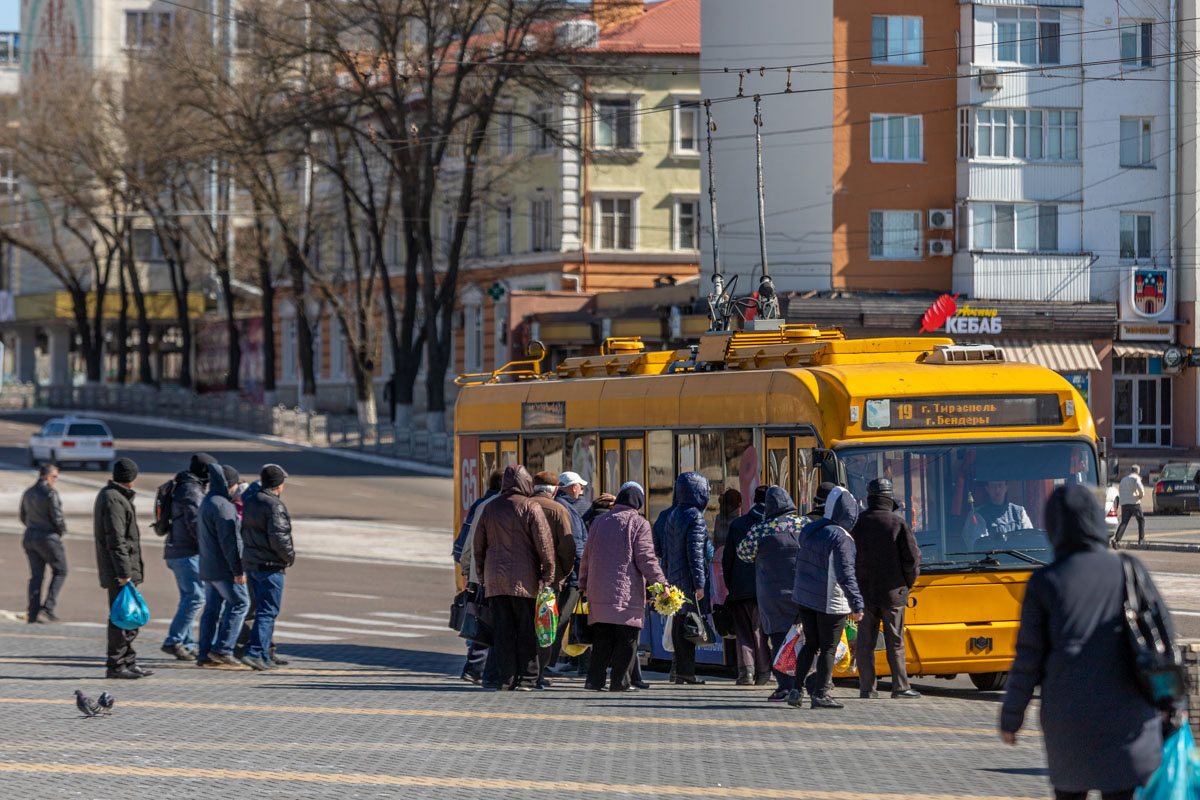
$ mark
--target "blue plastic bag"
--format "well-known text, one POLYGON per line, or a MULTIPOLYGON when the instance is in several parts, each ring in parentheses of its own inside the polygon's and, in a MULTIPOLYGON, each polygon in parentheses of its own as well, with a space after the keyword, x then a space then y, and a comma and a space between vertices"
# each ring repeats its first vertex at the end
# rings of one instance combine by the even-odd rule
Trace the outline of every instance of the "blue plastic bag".
POLYGON ((126 583, 114 601, 110 611, 110 621, 117 627, 124 629, 134 629, 139 628, 147 624, 150 618, 149 610, 143 598, 132 582, 126 583))
POLYGON ((1194 740, 1187 722, 1164 742, 1162 762, 1145 787, 1141 788, 1136 795, 1140 800, 1200 800, 1200 758, 1196 754, 1194 740))

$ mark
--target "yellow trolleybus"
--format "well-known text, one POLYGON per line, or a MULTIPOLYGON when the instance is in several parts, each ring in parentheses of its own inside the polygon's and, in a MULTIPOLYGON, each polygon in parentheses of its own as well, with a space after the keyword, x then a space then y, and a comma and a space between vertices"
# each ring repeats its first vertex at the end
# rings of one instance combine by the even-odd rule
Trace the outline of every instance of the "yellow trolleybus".
MULTIPOLYGON (((810 509, 815 488, 823 480, 835 480, 865 502, 866 486, 875 477, 891 478, 900 512, 914 530, 923 553, 922 573, 909 599, 906 634, 908 669, 911 675, 951 676, 966 672, 980 689, 1000 689, 1013 656, 1023 589, 1032 569, 1053 559, 1044 521, 1044 503, 1055 486, 1069 481, 1097 488, 1102 457, 1087 404, 1066 380, 1044 367, 1007 361, 1002 347, 956 346, 949 338, 844 339, 840 331, 786 324, 774 331, 708 333, 697 346, 678 351, 646 352, 638 340, 608 340, 601 355, 569 359, 548 375, 538 373, 539 360, 514 362, 493 373, 463 376, 455 413, 456 523, 479 495, 491 472, 521 462, 531 470, 578 471, 589 483, 589 491, 614 493, 623 481, 636 480, 646 486, 650 520, 670 504, 675 476, 696 469, 710 481, 709 529, 719 538, 718 512, 723 498, 747 511, 757 484, 777 485, 789 490, 802 514, 810 509), (1001 512, 1020 522, 999 533, 989 523, 1001 512)), ((877 674, 889 674, 883 651, 877 652, 877 674)), ((703 661, 724 661, 719 645, 703 661)), ((652 630, 646 637, 656 652, 658 638, 652 630)))

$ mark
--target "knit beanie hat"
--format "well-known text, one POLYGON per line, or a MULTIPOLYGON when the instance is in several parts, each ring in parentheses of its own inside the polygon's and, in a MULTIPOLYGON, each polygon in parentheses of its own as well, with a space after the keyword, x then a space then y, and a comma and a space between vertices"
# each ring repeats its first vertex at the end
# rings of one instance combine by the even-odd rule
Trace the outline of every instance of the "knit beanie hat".
POLYGON ((192 455, 189 467, 189 472, 204 481, 208 481, 209 473, 208 466, 217 462, 214 457, 206 453, 197 453, 192 455))
POLYGON ((114 463, 112 475, 113 480, 118 483, 129 483, 135 480, 139 472, 138 466, 133 460, 126 457, 121 457, 114 463))
POLYGON ((222 465, 222 469, 226 483, 231 494, 240 481, 240 476, 236 469, 228 465, 222 465))
POLYGON ((283 468, 275 464, 267 464, 262 469, 260 476, 263 488, 268 489, 274 488, 282 485, 289 476, 283 468))

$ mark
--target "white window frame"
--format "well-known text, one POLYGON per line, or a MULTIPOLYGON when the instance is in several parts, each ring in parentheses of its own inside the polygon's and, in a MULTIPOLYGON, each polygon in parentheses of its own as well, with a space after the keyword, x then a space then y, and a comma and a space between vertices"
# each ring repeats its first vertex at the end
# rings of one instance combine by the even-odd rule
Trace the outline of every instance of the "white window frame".
POLYGON ((1153 117, 1121 117, 1120 124, 1119 166, 1126 168, 1154 168, 1153 142, 1154 122, 1153 117), (1136 158, 1131 159, 1126 158, 1126 142, 1131 138, 1137 150, 1136 158), (1126 131, 1127 126, 1135 126, 1133 136, 1127 138, 1126 131))
POLYGON ((672 219, 672 249, 678 251, 689 251, 694 252, 699 250, 700 242, 700 200, 698 195, 677 195, 673 198, 672 219), (692 208, 693 227, 695 243, 693 247, 686 247, 683 241, 682 204, 690 204, 692 208))
POLYGON ((628 94, 618 95, 599 96, 595 101, 593 112, 592 129, 592 149, 601 152, 628 153, 639 151, 640 127, 639 116, 640 96, 628 94), (612 146, 600 145, 600 130, 604 115, 602 106, 627 102, 629 106, 628 119, 630 132, 628 146, 620 146, 615 140, 612 146))
POLYGON ((886 210, 874 209, 869 212, 868 227, 868 255, 870 260, 919 261, 924 259, 924 233, 923 210, 886 210), (907 230, 914 231, 916 238, 916 246, 911 248, 904 244, 902 252, 895 250, 889 255, 888 251, 888 221, 901 219, 905 218, 915 226, 907 230), (880 214, 881 233, 880 254, 873 253, 871 218, 880 214))
POLYGON ((167 44, 173 35, 174 19, 174 13, 168 11, 126 10, 124 17, 124 30, 123 45, 125 50, 148 50, 167 44), (166 18, 167 36, 167 41, 161 41, 158 35, 160 23, 163 18, 166 18), (147 21, 151 23, 151 28, 147 36, 146 25, 147 21))
POLYGON ((986 252, 1054 253, 1062 252, 1060 231, 1062 211, 1058 203, 992 202, 979 203, 971 202, 971 250, 986 252), (999 237, 995 221, 1004 213, 1011 229, 1011 246, 1002 246, 997 241, 999 237), (1045 227, 1053 221, 1053 243, 1049 241, 1045 227))
POLYGON ((702 113, 699 95, 674 95, 673 118, 672 154, 676 156, 689 157, 699 157, 702 126, 702 113), (692 118, 691 128, 692 148, 684 147, 683 138, 686 124, 685 119, 689 114, 692 118))
POLYGON ((971 112, 972 137, 970 143, 973 158, 984 161, 1017 162, 1021 163, 1044 162, 1078 163, 1080 159, 1081 125, 1082 115, 1078 109, 1042 108, 1012 108, 972 107, 971 112), (997 156, 996 128, 1005 128, 1002 142, 1006 153, 997 156), (987 148, 983 147, 981 137, 983 130, 987 131, 987 148), (1066 155, 1073 150, 1073 156, 1066 155))
MULTIPOLYGON (((639 246, 639 195, 632 193, 614 193, 594 194, 592 207, 593 217, 593 249, 612 252, 625 252, 636 251, 639 246), (629 224, 630 228, 629 235, 630 248, 623 248, 616 245, 620 241, 619 230, 614 227, 613 238, 614 246, 610 248, 604 247, 602 233, 604 221, 603 216, 603 203, 611 201, 615 203, 627 199, 630 203, 629 224)), ((614 205, 614 215, 617 207, 614 205)))
POLYGON ((1119 20, 1118 37, 1118 44, 1122 70, 1133 71, 1155 68, 1156 63, 1154 56, 1154 21, 1149 19, 1131 18, 1123 18, 1119 20), (1127 32, 1132 35, 1133 52, 1130 56, 1126 55, 1127 32))
POLYGON ((555 143, 551 130, 554 123, 554 106, 550 103, 535 103, 531 108, 530 114, 532 121, 530 128, 530 149, 535 155, 550 153, 555 149, 555 143))
POLYGON ((497 125, 497 155, 502 158, 512 157, 515 152, 515 134, 514 115, 510 109, 505 109, 498 112, 497 125))
POLYGON ((1001 6, 993 6, 976 16, 979 20, 990 26, 990 64, 1030 66, 1052 65, 1056 66, 1062 63, 1063 36, 1062 31, 1064 19, 1060 10, 1056 8, 1001 6), (1049 35, 1045 26, 1057 25, 1057 32, 1049 35), (1049 59, 1050 42, 1053 42, 1054 57, 1049 59), (1009 28, 1005 35, 1001 34, 1002 28, 1009 28), (1027 48, 1032 49, 1032 55, 1028 52, 1027 48))
POLYGON ((483 372, 484 319, 482 303, 464 306, 464 372, 468 374, 474 374, 483 372))
POLYGON ((0 63, 7 64, 15 64, 19 63, 20 46, 20 34, 17 32, 2 32, 0 35, 0 63))
POLYGON ((1154 217, 1153 213, 1132 211, 1130 212, 1121 212, 1119 217, 1118 244, 1119 260, 1124 264, 1151 264, 1154 258, 1153 241, 1154 217), (1120 239, 1124 238, 1127 222, 1131 225, 1131 232, 1134 237, 1132 255, 1126 256, 1120 239), (1146 219, 1145 230, 1145 255, 1140 255, 1143 250, 1141 246, 1143 237, 1140 223, 1142 219, 1146 219))
POLYGON ((923 17, 914 15, 872 15, 871 41, 872 63, 877 64, 908 65, 924 65, 924 34, 923 17), (881 52, 876 45, 876 20, 882 20, 885 28, 881 52), (892 51, 894 27, 899 27, 899 51, 892 51), (919 45, 915 51, 911 50, 913 27, 915 27, 915 36, 919 45))
POLYGON ((336 380, 346 378, 346 347, 340 324, 332 311, 329 317, 330 334, 329 338, 330 380, 336 380))
POLYGON ((552 200, 546 195, 535 195, 529 199, 529 251, 534 252, 554 252, 554 217, 552 200))
POLYGON ((513 205, 511 201, 506 201, 497 207, 497 256, 508 256, 515 254, 515 234, 513 205))
POLYGON ((885 114, 870 114, 870 160, 874 163, 923 163, 923 117, 919 115, 885 114), (890 127, 898 121, 901 128, 901 144, 902 156, 898 158, 891 158, 888 150, 890 142, 890 127), (910 156, 910 147, 912 135, 912 128, 914 121, 916 129, 916 157, 910 156), (882 134, 879 142, 881 151, 877 158, 876 151, 876 132, 882 134))
POLYGON ((298 329, 298 320, 293 316, 281 316, 281 352, 282 368, 281 380, 285 382, 297 382, 299 354, 298 329))

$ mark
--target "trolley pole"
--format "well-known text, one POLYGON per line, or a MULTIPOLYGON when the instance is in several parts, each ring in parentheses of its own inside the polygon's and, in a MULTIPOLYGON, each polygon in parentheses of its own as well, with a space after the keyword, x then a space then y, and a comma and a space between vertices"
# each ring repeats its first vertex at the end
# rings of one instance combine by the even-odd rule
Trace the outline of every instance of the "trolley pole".
POLYGON ((711 100, 705 98, 707 152, 708 190, 710 209, 710 217, 714 275, 714 281, 720 277, 717 219, 717 204, 715 182, 714 159, 712 145, 712 132, 714 128, 711 112, 711 100))
POLYGON ((765 204, 764 195, 761 132, 762 125, 761 104, 761 97, 758 93, 754 96, 755 110, 755 116, 754 120, 755 128, 757 185, 758 216, 760 247, 760 255, 762 267, 762 274, 765 278, 768 274, 767 252, 765 224, 765 204))

